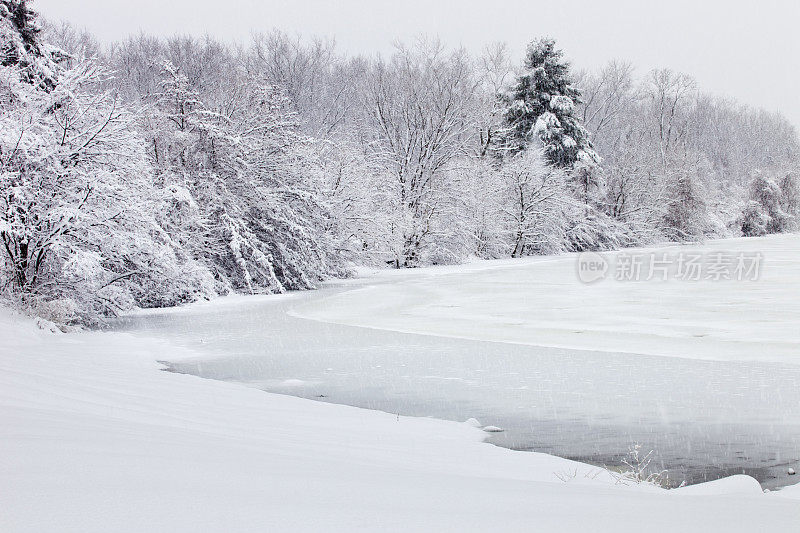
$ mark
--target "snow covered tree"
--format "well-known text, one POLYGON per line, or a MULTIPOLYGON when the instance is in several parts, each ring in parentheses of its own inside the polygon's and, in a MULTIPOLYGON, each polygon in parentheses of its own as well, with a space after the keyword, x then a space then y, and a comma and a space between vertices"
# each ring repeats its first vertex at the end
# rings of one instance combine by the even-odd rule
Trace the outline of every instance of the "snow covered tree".
POLYGON ((556 253, 565 250, 566 219, 564 202, 568 200, 566 178, 564 171, 550 165, 541 150, 529 149, 515 156, 504 165, 500 172, 505 188, 503 211, 511 248, 510 255, 514 257, 536 254, 556 253))
POLYGON ((558 167, 571 169, 578 161, 593 164, 600 160, 593 147, 588 133, 577 116, 576 108, 581 102, 581 91, 573 85, 569 70, 569 64, 563 60, 563 52, 555 47, 555 41, 551 39, 542 39, 532 42, 528 47, 523 70, 511 92, 505 96, 507 105, 505 118, 509 131, 508 135, 509 149, 515 152, 524 149, 534 140, 538 140, 543 148, 548 161, 558 167))
POLYGON ((513 72, 506 43, 495 43, 485 47, 477 62, 477 72, 479 84, 476 101, 478 134, 478 147, 477 154, 481 157, 502 155, 502 137, 506 134, 504 120, 505 104, 503 95, 507 92, 508 86, 513 78, 513 72))
POLYGON ((436 216, 444 209, 452 194, 444 178, 457 158, 465 154, 465 145, 474 123, 471 104, 476 88, 468 58, 463 50, 447 54, 438 42, 421 42, 414 48, 399 47, 390 62, 376 61, 370 69, 365 97, 366 112, 370 128, 368 145, 373 157, 384 165, 393 182, 387 185, 395 194, 391 232, 396 237, 394 251, 396 266, 419 266, 433 230, 436 216))
POLYGON ((370 157, 368 152, 356 141, 341 139, 337 142, 318 142, 316 151, 325 185, 324 189, 332 219, 325 229, 328 234, 338 240, 337 246, 348 259, 365 264, 378 265, 389 259, 386 252, 395 248, 396 244, 391 228, 394 215, 396 191, 385 185, 394 183, 381 162, 370 157))
POLYGON ((269 292, 311 288, 327 276, 347 275, 346 262, 407 266, 459 262, 467 258, 590 250, 739 233, 760 234, 793 229, 798 219, 798 184, 793 176, 800 154, 796 131, 784 117, 699 93, 692 78, 663 69, 635 81, 630 65, 613 63, 596 73, 581 74, 576 82, 552 39, 531 43, 521 73, 513 73, 504 45, 492 45, 474 59, 462 50, 450 52, 434 39, 399 48, 388 60, 340 56, 331 40, 294 38, 278 32, 255 36, 249 47, 230 46, 210 38, 138 36, 102 49, 91 36, 62 24, 40 32, 28 1, 0 0, 0 251, 4 286, 30 305, 58 308, 64 321, 86 321, 133 306, 165 306, 232 291, 269 292), (70 56, 40 41, 47 34, 70 56), (779 184, 762 176, 786 176, 779 184))
POLYGON ((688 76, 674 72, 668 69, 652 70, 646 81, 643 88, 645 104, 645 112, 651 134, 657 145, 665 171, 674 163, 676 158, 685 158, 687 152, 682 149, 688 141, 691 131, 691 112, 696 100, 696 85, 694 80, 688 76))
POLYGON ((54 87, 48 91, 23 82, 27 75, 15 68, 3 67, 0 86, 8 97, 0 115, 0 154, 0 180, 3 192, 0 227, 5 266, 13 290, 26 305, 36 308, 61 308, 60 320, 90 322, 101 316, 137 305, 169 305, 193 299, 196 290, 203 290, 193 266, 186 264, 151 214, 151 170, 129 111, 109 92, 101 89, 107 75, 94 64, 83 62, 61 73, 54 87))
POLYGON ((101 60, 103 56, 101 46, 94 36, 87 29, 79 29, 65 21, 54 22, 45 20, 42 25, 41 40, 58 50, 57 54, 60 66, 73 67, 79 62, 85 59, 101 60))
POLYGON ((359 61, 347 62, 336 53, 334 39, 313 38, 306 41, 297 36, 292 36, 277 30, 265 34, 255 34, 244 61, 248 76, 259 78, 272 85, 283 87, 292 104, 292 110, 297 114, 303 133, 318 139, 329 140, 344 128, 353 108, 360 103, 354 92, 363 68, 359 61))
MULTIPOLYGON (((290 111, 290 102, 283 89, 253 80, 246 92, 247 100, 240 115, 231 117, 233 122, 208 135, 209 168, 225 178, 225 188, 236 195, 236 209, 241 213, 241 221, 236 226, 241 227, 242 245, 236 251, 232 241, 227 241, 238 263, 245 246, 252 247, 252 257, 244 273, 245 280, 258 276, 266 280, 259 285, 274 292, 315 287, 318 281, 330 276, 346 276, 347 272, 337 245, 333 220, 324 193, 324 185, 313 141, 302 134, 296 114, 290 111), (225 160, 216 154, 215 141, 226 156, 225 160)), ((224 241, 238 231, 232 226, 229 233, 223 233, 224 241)))
POLYGON ((669 197, 664 218, 664 229, 669 239, 675 241, 692 240, 701 238, 705 235, 708 226, 706 213, 707 211, 706 194, 696 178, 690 174, 681 174, 669 186, 668 192, 669 197))
POLYGON ((12 294, 33 312, 64 322, 93 322, 102 316, 135 306, 174 305, 208 293, 208 278, 202 267, 189 260, 155 221, 153 209, 152 169, 146 157, 132 111, 120 101, 117 94, 106 89, 111 75, 95 62, 72 59, 63 62, 64 56, 38 41, 38 30, 29 27, 35 17, 23 2, 4 2, 0 24, 4 49, 13 51, 0 71, 0 238, 2 242, 2 273, 12 294), (16 12, 14 22, 5 16, 16 12))
POLYGON ((451 210, 453 218, 447 222, 453 228, 461 228, 458 245, 460 250, 459 259, 465 256, 476 256, 484 259, 507 257, 509 253, 507 240, 505 234, 503 209, 505 205, 507 188, 503 180, 504 176, 492 158, 475 156, 461 161, 458 170, 455 174, 455 190, 458 201, 457 209, 451 210))
POLYGON ((191 88, 185 74, 168 60, 162 63, 161 69, 163 78, 161 82, 161 92, 155 94, 156 107, 160 112, 151 117, 153 129, 149 132, 152 137, 152 153, 157 166, 180 173, 193 165, 187 160, 190 156, 187 151, 194 142, 195 132, 199 126, 200 115, 196 112, 201 104, 198 93, 191 88))
POLYGON ((156 96, 159 110, 150 142, 173 208, 180 207, 179 225, 174 223, 176 211, 163 211, 174 222, 164 221, 193 257, 212 270, 220 291, 271 292, 311 288, 326 275, 346 273, 328 232, 331 217, 324 202, 320 184, 310 179, 319 172, 310 149, 311 141, 300 133, 296 115, 289 110, 290 103, 283 90, 255 79, 243 80, 235 93, 226 95, 229 100, 226 109, 206 103, 179 69, 167 60, 163 67, 162 92, 156 96))
POLYGON ((620 128, 635 102, 633 68, 631 64, 611 61, 598 72, 580 72, 576 77, 575 85, 579 86, 581 91, 581 99, 576 105, 580 119, 586 129, 590 132, 594 147, 600 153, 608 152, 608 156, 612 156, 614 147, 624 129, 620 128))
POLYGON ((51 90, 55 85, 57 77, 57 62, 65 58, 64 53, 40 42, 39 36, 42 31, 37 21, 38 14, 31 10, 26 0, 0 0, 0 65, 7 66, 15 66, 19 69, 21 78, 25 82, 33 84, 44 90, 51 90))
POLYGON ((793 225, 797 225, 800 214, 800 183, 793 172, 789 172, 780 182, 781 198, 781 205, 786 213, 793 218, 793 225))
POLYGON ((750 197, 740 219, 742 233, 746 236, 758 236, 786 231, 792 222, 792 216, 783 209, 782 202, 782 190, 776 183, 759 172, 754 176, 750 186, 750 197))

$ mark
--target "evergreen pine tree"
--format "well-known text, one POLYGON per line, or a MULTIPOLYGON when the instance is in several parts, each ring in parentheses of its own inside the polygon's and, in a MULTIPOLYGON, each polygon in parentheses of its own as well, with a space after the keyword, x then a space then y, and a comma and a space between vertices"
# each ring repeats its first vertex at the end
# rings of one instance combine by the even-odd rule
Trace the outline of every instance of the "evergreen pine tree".
POLYGON ((532 42, 528 48, 523 71, 511 92, 505 96, 506 104, 505 120, 508 128, 508 149, 515 152, 526 148, 528 144, 537 139, 541 142, 549 162, 558 167, 572 169, 578 161, 594 164, 601 160, 593 149, 588 133, 575 115, 575 106, 581 103, 581 93, 572 83, 567 62, 562 59, 563 52, 555 48, 555 41, 550 38, 532 42))

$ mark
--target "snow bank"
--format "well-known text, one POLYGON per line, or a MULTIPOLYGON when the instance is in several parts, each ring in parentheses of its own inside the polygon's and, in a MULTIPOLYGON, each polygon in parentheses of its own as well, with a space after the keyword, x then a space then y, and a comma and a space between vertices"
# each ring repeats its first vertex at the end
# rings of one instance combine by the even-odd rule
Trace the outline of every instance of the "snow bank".
POLYGON ((609 279, 586 285, 577 280, 575 255, 508 261, 488 261, 459 268, 417 270, 391 285, 379 283, 296 307, 294 316, 336 323, 414 333, 564 348, 708 359, 777 361, 800 363, 800 338, 797 334, 797 318, 800 314, 800 234, 788 234, 760 238, 717 241, 702 245, 666 248, 662 251, 753 253, 764 254, 759 281, 681 281, 676 279, 631 282, 609 279))
POLYGON ((192 355, 165 343, 118 333, 51 334, 40 331, 30 323, 0 311, 0 530, 5 533, 248 532, 461 531, 615 531, 715 531, 792 530, 800 519, 800 507, 792 500, 754 492, 677 498, 658 488, 614 486, 612 477, 592 467, 542 454, 510 451, 481 442, 486 434, 471 425, 405 417, 271 394, 233 384, 162 371, 154 360, 192 355))
POLYGON ((710 495, 733 494, 757 494, 763 492, 760 484, 753 478, 749 476, 740 474, 708 482, 675 489, 672 493, 680 495, 710 495))
POLYGON ((782 488, 774 494, 787 498, 796 500, 800 500, 800 483, 782 488))

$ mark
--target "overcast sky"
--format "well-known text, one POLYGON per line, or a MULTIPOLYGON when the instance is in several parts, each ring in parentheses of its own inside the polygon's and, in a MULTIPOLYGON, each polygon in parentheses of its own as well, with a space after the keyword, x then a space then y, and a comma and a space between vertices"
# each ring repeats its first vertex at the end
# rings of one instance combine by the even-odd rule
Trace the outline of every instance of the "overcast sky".
POLYGON ((36 0, 32 5, 50 20, 66 20, 88 29, 105 43, 142 31, 159 35, 208 33, 226 40, 247 40, 251 31, 278 28, 307 35, 334 36, 341 50, 356 53, 390 52, 393 39, 410 39, 419 34, 438 35, 448 46, 462 45, 477 53, 487 42, 505 41, 519 58, 527 42, 539 36, 554 36, 576 67, 597 67, 612 59, 629 60, 641 74, 654 67, 668 67, 693 75, 703 89, 771 110, 780 110, 800 127, 800 4, 797 0, 721 1, 686 0, 637 1, 633 0, 591 1, 483 0, 438 1, 434 0, 304 0, 36 0))

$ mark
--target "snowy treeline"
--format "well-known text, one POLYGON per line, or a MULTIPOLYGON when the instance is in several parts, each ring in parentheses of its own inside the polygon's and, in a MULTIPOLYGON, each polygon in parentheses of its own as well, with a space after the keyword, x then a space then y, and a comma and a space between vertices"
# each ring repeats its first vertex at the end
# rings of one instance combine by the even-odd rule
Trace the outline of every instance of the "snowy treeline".
POLYGON ((61 321, 88 321, 134 306, 165 306, 230 292, 276 292, 313 287, 325 277, 346 275, 350 265, 389 263, 397 267, 539 253, 610 248, 661 241, 785 231, 795 226, 799 186, 793 174, 800 150, 795 130, 783 117, 701 93, 690 78, 664 69, 638 76, 628 64, 612 63, 597 72, 574 72, 552 39, 532 42, 521 65, 513 65, 504 45, 491 45, 478 57, 424 39, 398 47, 390 57, 348 57, 338 53, 332 40, 305 40, 275 31, 254 36, 246 45, 226 45, 210 37, 158 39, 141 34, 105 48, 69 25, 50 24, 41 32, 29 7, 22 0, 0 0, 0 117, 1 213, 4 290, 37 312, 61 321))

